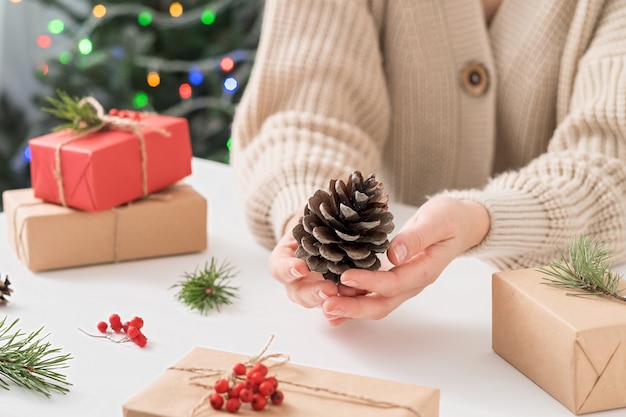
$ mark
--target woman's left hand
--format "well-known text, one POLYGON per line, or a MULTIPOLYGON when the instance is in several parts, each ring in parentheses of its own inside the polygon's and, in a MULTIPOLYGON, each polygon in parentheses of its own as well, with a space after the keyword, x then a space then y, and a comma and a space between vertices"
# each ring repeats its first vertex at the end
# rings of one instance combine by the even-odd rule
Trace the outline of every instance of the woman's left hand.
POLYGON ((387 254, 390 269, 375 271, 351 269, 343 273, 338 296, 332 296, 325 300, 322 306, 325 315, 331 325, 337 326, 351 318, 378 319, 385 317, 407 300, 417 295, 427 286, 434 282, 451 261, 472 247, 480 243, 489 231, 490 221, 487 209, 481 203, 444 196, 438 196, 425 203, 416 212, 403 226, 391 242, 387 254))

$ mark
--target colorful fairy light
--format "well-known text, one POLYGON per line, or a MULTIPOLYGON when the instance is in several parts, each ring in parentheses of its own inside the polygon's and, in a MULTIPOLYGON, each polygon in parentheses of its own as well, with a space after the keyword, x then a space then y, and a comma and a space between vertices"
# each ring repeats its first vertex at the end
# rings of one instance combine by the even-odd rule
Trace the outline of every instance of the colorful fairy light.
POLYGON ((226 143, 226 146, 228 150, 231 150, 232 144, 232 137, 228 139, 226 143))
POLYGON ((135 108, 142 108, 146 106, 147 106, 149 100, 148 95, 144 92, 141 91, 136 93, 133 99, 133 104, 135 108))
POLYGON ((150 87, 157 87, 160 83, 161 81, 159 73, 155 71, 150 71, 147 76, 147 82, 150 87))
POLYGON ((60 19, 52 19, 48 24, 48 31, 53 34, 59 34, 63 32, 64 28, 64 24, 62 20, 60 19))
POLYGON ((46 35, 39 35, 37 39, 37 44, 40 48, 45 49, 51 46, 52 42, 50 36, 46 35))
POLYGON ((233 59, 229 57, 225 57, 220 60, 220 67, 222 71, 227 73, 233 70, 235 64, 233 59))
POLYGON ((203 83, 204 77, 203 73, 198 69, 194 67, 193 67, 189 69, 188 78, 191 85, 197 86, 203 83))
POLYGON ((22 1, 20 0, 10 0, 11 3, 19 3, 22 1))
POLYGON ((28 163, 29 162, 31 161, 31 151, 29 146, 26 146, 23 151, 22 154, 23 161, 28 163))
POLYGON ((238 81, 233 77, 229 77, 224 80, 223 84, 224 90, 227 94, 231 94, 235 92, 237 90, 238 86, 238 81))
POLYGON ((82 38, 78 43, 78 50, 81 54, 86 55, 90 54, 93 50, 93 45, 90 39, 86 38, 82 38))
POLYGON ((216 13, 211 9, 205 9, 201 15, 201 22, 206 25, 210 25, 215 22, 216 18, 216 13))
POLYGON ((98 4, 93 7, 92 12, 93 16, 97 18, 101 18, 105 16, 107 11, 106 6, 105 6, 102 4, 98 4))
POLYGON ((169 8, 169 12, 171 16, 176 18, 181 16, 183 13, 183 7, 181 3, 179 2, 172 2, 169 8))
POLYGON ((65 65, 72 61, 73 57, 72 53, 68 51, 63 51, 59 56, 59 62, 64 65, 65 65))
POLYGON ((192 88, 189 83, 184 83, 179 86, 179 94, 182 99, 187 99, 191 97, 192 93, 192 88))
POLYGON ((140 25, 145 27, 151 24, 153 19, 152 14, 148 11, 144 11, 139 14, 137 19, 139 24, 140 25))
POLYGON ((49 67, 47 63, 43 62, 39 64, 38 63, 36 70, 36 75, 40 77, 45 77, 47 74, 48 76, 49 67))

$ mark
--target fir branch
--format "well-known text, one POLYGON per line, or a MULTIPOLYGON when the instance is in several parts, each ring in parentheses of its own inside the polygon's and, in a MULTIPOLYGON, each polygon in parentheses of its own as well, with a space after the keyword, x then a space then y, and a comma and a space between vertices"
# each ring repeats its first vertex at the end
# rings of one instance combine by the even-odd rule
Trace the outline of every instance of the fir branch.
POLYGON ((51 107, 42 108, 42 110, 60 119, 69 121, 56 127, 55 131, 66 129, 71 129, 80 132, 89 130, 102 125, 102 121, 98 116, 93 107, 87 103, 80 104, 81 98, 73 97, 61 90, 56 90, 59 98, 45 97, 51 107))
POLYGON ((619 294, 620 275, 611 271, 609 259, 614 252, 604 247, 602 243, 594 240, 584 235, 581 235, 570 240, 567 256, 559 247, 560 259, 554 260, 546 267, 537 270, 553 278, 544 277, 544 283, 554 287, 576 291, 568 294, 577 296, 594 295, 608 296, 614 299, 626 302, 626 296, 619 294))
POLYGON ((202 270, 196 269, 193 274, 185 272, 183 276, 184 280, 180 281, 170 288, 179 288, 176 298, 191 309, 196 310, 205 315, 215 308, 219 312, 221 306, 225 305, 232 304, 232 299, 237 297, 236 293, 239 288, 229 285, 229 280, 236 275, 232 266, 224 261, 218 268, 216 258, 211 258, 210 266, 207 262, 202 270))
POLYGON ((57 371, 67 367, 67 361, 72 358, 70 354, 60 354, 61 349, 52 347, 50 343, 45 341, 46 336, 41 336, 42 328, 27 334, 15 328, 19 318, 8 324, 5 316, 0 322, 0 387, 9 390, 11 381, 17 385, 34 391, 50 397, 52 392, 67 393, 72 384, 67 381, 65 375, 57 371))

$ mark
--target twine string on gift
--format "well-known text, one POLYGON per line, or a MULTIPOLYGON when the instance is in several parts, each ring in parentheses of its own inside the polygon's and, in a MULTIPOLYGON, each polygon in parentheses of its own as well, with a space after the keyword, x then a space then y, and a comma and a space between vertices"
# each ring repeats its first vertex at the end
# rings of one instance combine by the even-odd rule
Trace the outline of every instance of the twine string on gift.
MULTIPOLYGON (((343 392, 337 390, 289 381, 282 379, 278 379, 279 383, 288 385, 316 393, 326 393, 348 401, 352 401, 369 406, 385 409, 403 409, 418 417, 422 416, 419 412, 410 406, 391 402, 378 400, 364 396, 343 392)), ((197 380, 219 376, 232 382, 237 378, 233 371, 196 367, 171 367, 168 369, 188 372, 193 374, 190 378, 190 384, 211 390, 214 386, 197 382, 197 380)), ((270 369, 286 365, 290 360, 289 356, 281 353, 271 354, 266 354, 275 336, 271 335, 270 339, 259 354, 250 358, 244 363, 247 367, 273 359, 279 360, 266 365, 270 369)), ((204 395, 190 411, 188 417, 194 417, 198 415, 205 409, 210 409, 209 401, 210 393, 204 395)))
POLYGON ((141 160, 142 182, 142 193, 145 198, 148 193, 147 154, 145 140, 143 133, 143 128, 147 128, 168 137, 170 133, 164 129, 155 128, 144 124, 140 121, 106 114, 101 104, 93 97, 84 97, 78 103, 79 107, 88 104, 96 111, 96 118, 101 122, 90 128, 83 130, 57 145, 55 149, 55 176, 59 193, 60 202, 63 206, 67 206, 62 174, 61 167, 61 150, 65 145, 70 143, 106 128, 122 130, 134 134, 138 139, 140 144, 141 160))

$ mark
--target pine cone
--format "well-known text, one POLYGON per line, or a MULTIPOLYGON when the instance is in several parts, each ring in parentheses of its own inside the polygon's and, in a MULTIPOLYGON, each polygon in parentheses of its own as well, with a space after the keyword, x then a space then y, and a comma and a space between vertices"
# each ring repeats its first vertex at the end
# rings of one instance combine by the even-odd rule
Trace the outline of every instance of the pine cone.
POLYGON ((373 174, 364 179, 360 171, 354 171, 345 185, 341 180, 330 180, 328 191, 319 190, 310 198, 299 223, 293 228, 293 234, 299 245, 295 253, 296 257, 305 260, 310 270, 321 274, 326 278, 338 283, 343 272, 350 268, 378 270, 382 264, 376 254, 385 252, 389 245, 388 235, 394 228, 392 213, 388 211, 388 195, 384 192, 382 183, 376 180, 373 174))

